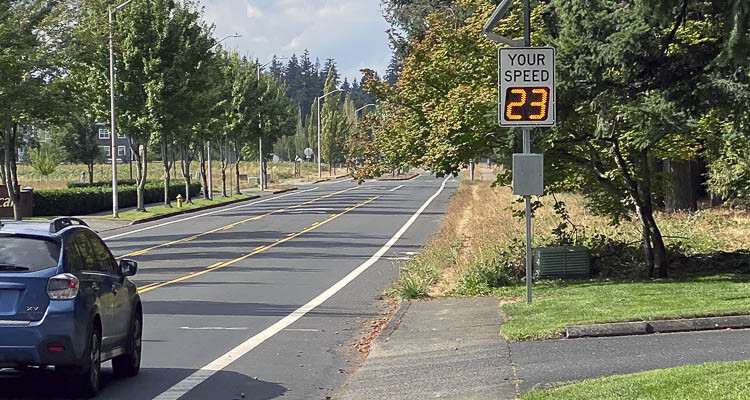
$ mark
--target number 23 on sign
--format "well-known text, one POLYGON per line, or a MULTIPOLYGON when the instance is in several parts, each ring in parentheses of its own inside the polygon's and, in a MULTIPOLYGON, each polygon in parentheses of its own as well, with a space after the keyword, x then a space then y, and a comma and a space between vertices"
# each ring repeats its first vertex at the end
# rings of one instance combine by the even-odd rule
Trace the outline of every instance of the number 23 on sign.
POLYGON ((547 119, 550 95, 548 87, 510 87, 506 89, 505 103, 503 107, 505 115, 505 119, 511 121, 541 121, 547 119))

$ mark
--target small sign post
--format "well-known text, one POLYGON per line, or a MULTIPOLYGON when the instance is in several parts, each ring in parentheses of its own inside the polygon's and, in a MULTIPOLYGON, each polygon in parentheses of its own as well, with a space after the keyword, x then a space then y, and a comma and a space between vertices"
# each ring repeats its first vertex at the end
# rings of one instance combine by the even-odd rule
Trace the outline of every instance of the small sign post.
POLYGON ((498 86, 499 108, 498 119, 500 127, 523 127, 523 154, 513 154, 513 184, 514 194, 524 195, 526 207, 526 269, 527 303, 532 304, 532 264, 531 195, 539 195, 543 193, 543 154, 531 154, 531 128, 554 126, 556 117, 555 66, 555 49, 550 47, 531 47, 531 0, 523 0, 524 12, 524 37, 523 42, 499 35, 493 31, 507 14, 515 0, 501 0, 493 14, 483 27, 483 33, 489 39, 512 47, 500 48, 498 52, 499 69, 498 74, 498 86))

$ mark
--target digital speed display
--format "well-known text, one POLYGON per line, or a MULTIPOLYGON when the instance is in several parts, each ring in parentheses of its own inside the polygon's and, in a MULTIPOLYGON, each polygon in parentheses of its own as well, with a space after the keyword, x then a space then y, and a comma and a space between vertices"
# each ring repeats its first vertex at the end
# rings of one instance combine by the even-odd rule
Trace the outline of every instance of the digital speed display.
POLYGON ((506 91, 503 108, 505 119, 509 121, 544 121, 548 117, 550 94, 549 88, 545 87, 509 87, 506 91))
POLYGON ((500 126, 528 128, 537 127, 550 127, 555 125, 556 115, 555 70, 555 49, 550 47, 532 47, 528 48, 512 47, 504 47, 499 49, 498 90, 498 121, 500 126))

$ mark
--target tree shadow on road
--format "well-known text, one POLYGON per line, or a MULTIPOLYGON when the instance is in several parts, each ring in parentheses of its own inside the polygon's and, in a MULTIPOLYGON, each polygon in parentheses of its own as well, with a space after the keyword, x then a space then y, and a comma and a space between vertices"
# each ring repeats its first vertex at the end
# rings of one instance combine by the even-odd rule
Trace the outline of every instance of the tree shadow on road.
MULTIPOLYGON (((143 368, 137 377, 125 379, 116 379, 109 368, 102 368, 102 389, 96 399, 118 400, 153 399, 171 387, 194 373, 195 369, 161 368, 143 368)), ((32 368, 22 373, 9 369, 0 369, 0 398, 16 400, 41 399, 50 400, 77 399, 75 392, 63 374, 49 369, 32 368)), ((276 398, 287 392, 286 388, 280 384, 259 380, 236 372, 221 370, 186 395, 181 399, 226 399, 243 398, 253 400, 264 400, 276 398)))

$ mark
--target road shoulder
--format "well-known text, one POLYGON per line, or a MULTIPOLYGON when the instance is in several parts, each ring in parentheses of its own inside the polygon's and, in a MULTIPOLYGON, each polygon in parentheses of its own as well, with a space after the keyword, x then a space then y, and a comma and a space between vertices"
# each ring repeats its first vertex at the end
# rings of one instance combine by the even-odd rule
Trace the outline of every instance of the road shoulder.
POLYGON ((445 298, 429 301, 416 301, 405 303, 394 315, 375 342, 365 363, 344 387, 336 398, 342 400, 370 398, 408 399, 458 398, 465 399, 515 399, 516 391, 507 343, 499 335, 498 330, 501 320, 497 299, 490 297, 477 298, 445 298))

